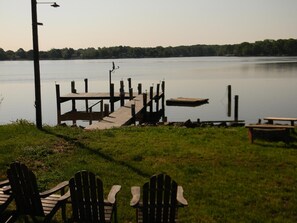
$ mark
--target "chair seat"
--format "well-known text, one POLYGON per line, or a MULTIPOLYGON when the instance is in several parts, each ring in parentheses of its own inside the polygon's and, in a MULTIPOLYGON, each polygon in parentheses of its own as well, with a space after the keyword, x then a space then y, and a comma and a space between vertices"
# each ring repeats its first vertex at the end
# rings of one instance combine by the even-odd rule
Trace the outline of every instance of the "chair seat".
POLYGON ((4 188, 0 188, 0 205, 2 205, 7 202, 7 201, 11 196, 7 194, 4 194, 3 189, 4 188))
POLYGON ((0 214, 3 210, 4 212, 4 210, 12 200, 12 196, 9 194, 5 194, 4 191, 5 187, 0 187, 0 214))
POLYGON ((41 198, 41 201, 44 213, 46 215, 50 214, 53 209, 57 204, 61 196, 56 194, 53 194, 45 198, 41 198))

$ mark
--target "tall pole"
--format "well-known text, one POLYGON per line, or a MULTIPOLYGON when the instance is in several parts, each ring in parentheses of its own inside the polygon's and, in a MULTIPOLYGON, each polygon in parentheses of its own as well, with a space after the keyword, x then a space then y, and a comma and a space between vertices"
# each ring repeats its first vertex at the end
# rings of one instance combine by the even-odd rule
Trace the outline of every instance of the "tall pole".
POLYGON ((42 119, 41 98, 41 94, 40 73, 39 57, 38 36, 38 32, 37 11, 37 4, 36 0, 31 0, 32 16, 32 26, 33 44, 33 48, 34 68, 34 73, 35 93, 35 99, 36 119, 36 126, 38 129, 42 129, 42 119))

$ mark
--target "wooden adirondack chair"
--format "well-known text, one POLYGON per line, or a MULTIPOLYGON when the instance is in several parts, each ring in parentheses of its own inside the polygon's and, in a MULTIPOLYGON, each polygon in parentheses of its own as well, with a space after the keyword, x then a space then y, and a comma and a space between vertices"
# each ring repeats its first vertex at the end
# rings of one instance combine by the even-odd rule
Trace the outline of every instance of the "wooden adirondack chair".
POLYGON ((116 194, 120 191, 121 187, 120 185, 113 185, 110 191, 106 200, 104 200, 103 188, 103 184, 101 180, 95 176, 92 172, 85 171, 81 171, 76 173, 74 177, 70 179, 69 184, 70 189, 71 199, 73 214, 72 221, 76 222, 93 223, 99 223, 112 222, 112 218, 114 218, 114 222, 117 222, 117 213, 116 194))
POLYGON ((11 202, 13 199, 11 195, 5 192, 9 187, 9 181, 7 180, 3 181, 0 181, 0 222, 4 222, 6 217, 3 213, 4 211, 11 202))
POLYGON ((163 174, 159 174, 151 177, 149 182, 145 183, 143 186, 142 197, 141 201, 140 188, 141 187, 135 186, 131 188, 132 198, 130 205, 136 209, 136 218, 138 223, 173 223, 177 222, 177 211, 179 207, 187 206, 188 204, 186 200, 183 196, 183 187, 176 185, 178 184, 167 175, 163 174))
POLYGON ((70 196, 64 193, 65 188, 69 183, 66 181, 59 184, 55 187, 47 191, 41 193, 40 194, 38 190, 36 178, 33 172, 27 168, 27 166, 18 162, 13 162, 7 171, 7 175, 11 186, 11 192, 16 204, 16 209, 14 219, 21 215, 30 216, 35 222, 37 217, 43 217, 43 222, 49 222, 57 211, 62 207, 62 213, 64 220, 66 220, 65 209, 65 205, 66 201, 70 196), (56 194, 59 190, 61 194, 56 194))

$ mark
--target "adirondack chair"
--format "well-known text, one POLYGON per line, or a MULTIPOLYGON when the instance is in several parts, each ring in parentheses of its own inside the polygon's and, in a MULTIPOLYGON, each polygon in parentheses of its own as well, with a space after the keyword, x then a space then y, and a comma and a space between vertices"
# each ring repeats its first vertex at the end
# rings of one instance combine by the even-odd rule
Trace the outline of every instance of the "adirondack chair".
POLYGON ((112 217, 116 223, 117 221, 117 213, 116 194, 120 191, 121 187, 120 185, 113 185, 110 191, 106 200, 104 200, 103 187, 103 182, 92 173, 84 170, 76 173, 74 177, 70 179, 69 183, 71 198, 72 210, 73 212, 72 221, 76 222, 93 223, 106 223, 112 222, 112 217))
POLYGON ((11 202, 13 199, 11 195, 7 193, 5 193, 8 188, 9 190, 9 181, 7 180, 3 181, 0 181, 0 222, 3 222, 6 217, 3 213, 4 211, 11 202))
POLYGON ((149 182, 145 183, 143 186, 142 197, 141 201, 141 196, 140 187, 137 186, 131 187, 132 198, 130 204, 132 207, 136 208, 136 218, 138 223, 173 223, 177 222, 177 215, 178 207, 188 206, 187 200, 183 196, 183 190, 182 186, 178 186, 176 182, 170 178, 170 176, 164 174, 160 174, 151 177, 149 182))
POLYGON ((33 172, 25 165, 18 162, 13 162, 7 171, 7 175, 11 186, 11 192, 16 204, 16 210, 14 216, 15 219, 21 215, 30 216, 34 221, 38 221, 36 217, 43 217, 43 222, 50 222, 55 213, 62 207, 62 211, 63 219, 66 220, 65 207, 66 200, 70 197, 64 193, 65 188, 69 183, 66 181, 59 184, 55 187, 47 191, 40 193, 38 191, 36 178, 33 172), (60 194, 56 194, 56 193, 60 191, 60 194))

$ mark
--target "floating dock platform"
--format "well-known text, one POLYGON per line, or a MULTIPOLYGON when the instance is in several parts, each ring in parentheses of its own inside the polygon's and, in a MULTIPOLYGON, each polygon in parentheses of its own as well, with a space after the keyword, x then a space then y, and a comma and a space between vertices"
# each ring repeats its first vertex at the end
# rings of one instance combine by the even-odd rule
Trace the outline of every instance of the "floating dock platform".
POLYGON ((191 98, 179 97, 177 98, 173 98, 166 100, 166 105, 169 106, 185 106, 192 107, 199 106, 203 104, 207 104, 209 99, 197 98, 191 98))

